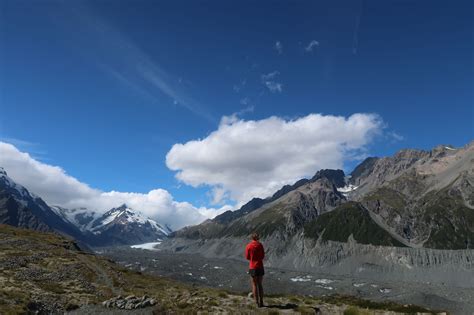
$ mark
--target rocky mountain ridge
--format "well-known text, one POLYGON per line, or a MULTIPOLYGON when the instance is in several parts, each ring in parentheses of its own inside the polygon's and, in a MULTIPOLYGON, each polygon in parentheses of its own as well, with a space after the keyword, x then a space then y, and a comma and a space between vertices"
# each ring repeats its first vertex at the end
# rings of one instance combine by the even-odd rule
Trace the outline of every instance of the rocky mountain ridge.
POLYGON ((374 244, 391 246, 424 247, 446 249, 474 248, 474 142, 457 149, 450 146, 438 146, 429 151, 408 149, 399 151, 392 157, 365 159, 347 178, 342 170, 321 170, 311 179, 303 179, 290 186, 286 186, 272 197, 255 202, 255 199, 234 213, 225 213, 225 220, 218 216, 199 225, 185 228, 172 234, 174 238, 195 239, 208 239, 228 237, 243 237, 256 230, 266 238, 277 235, 282 239, 288 239, 296 235, 310 231, 320 231, 316 234, 323 240, 346 241, 350 235, 363 244, 374 244), (375 235, 384 235, 382 244, 375 235), (250 211, 243 211, 249 204, 252 206, 250 211), (361 224, 368 229, 361 232, 361 224), (342 232, 340 225, 345 226, 342 232))
POLYGON ((80 241, 85 243, 89 243, 93 242, 91 233, 84 233, 78 229, 75 225, 59 216, 39 197, 31 193, 23 186, 15 182, 9 177, 4 169, 0 167, 0 223, 12 225, 45 232, 56 232, 63 235, 67 235, 80 241))

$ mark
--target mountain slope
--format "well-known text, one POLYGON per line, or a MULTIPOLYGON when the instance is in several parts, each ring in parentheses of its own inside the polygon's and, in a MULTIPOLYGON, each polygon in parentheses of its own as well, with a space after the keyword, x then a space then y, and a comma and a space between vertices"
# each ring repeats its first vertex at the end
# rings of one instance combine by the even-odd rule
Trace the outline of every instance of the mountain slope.
POLYGON ((454 249, 473 248, 474 216, 474 207, 472 201, 474 197, 474 147, 472 143, 457 150, 446 146, 439 146, 430 151, 419 153, 420 159, 416 161, 411 161, 411 166, 399 172, 397 177, 390 179, 398 168, 393 162, 387 162, 388 158, 380 165, 376 165, 371 172, 367 172, 366 178, 358 179, 362 186, 348 196, 360 202, 375 215, 390 229, 408 241, 410 246, 415 247, 446 248, 454 249), (371 184, 366 184, 370 178, 375 178, 384 183, 370 189, 371 184), (381 165, 389 165, 385 171, 381 165))
POLYGON ((319 216, 314 220, 305 224, 304 229, 304 235, 309 238, 342 242, 347 242, 351 236, 357 243, 378 245, 403 247, 404 245, 394 238, 386 231, 373 221, 368 211, 358 203, 354 202, 348 202, 338 207, 332 211, 319 216))
POLYGON ((306 221, 311 220, 320 214, 331 210, 345 201, 345 197, 337 190, 337 186, 344 186, 344 173, 340 170, 320 170, 311 180, 303 179, 290 186, 285 186, 256 209, 244 212, 241 208, 238 214, 233 216, 227 215, 225 220, 218 216, 213 220, 209 220, 199 225, 185 228, 173 234, 174 237, 201 238, 210 238, 230 236, 244 236, 254 231, 258 231, 263 235, 267 236, 274 233, 278 233, 284 236, 295 234, 303 226, 306 221))
POLYGON ((429 151, 409 149, 399 151, 393 157, 375 158, 368 158, 355 168, 348 180, 342 171, 330 170, 321 170, 312 179, 297 181, 298 185, 284 187, 283 192, 262 203, 253 202, 253 210, 236 214, 226 214, 226 221, 219 218, 207 221, 202 224, 180 230, 171 236, 178 238, 199 239, 218 239, 224 237, 244 237, 256 230, 265 238, 288 239, 303 232, 312 225, 310 229, 312 236, 330 240, 345 241, 351 235, 356 241, 366 244, 453 249, 474 248, 474 141, 464 147, 456 149, 450 146, 438 146, 429 151))
POLYGON ((26 188, 16 183, 9 177, 4 169, 0 167, 0 223, 25 228, 42 231, 55 232, 66 235, 89 244, 93 244, 93 236, 89 233, 84 233, 71 223, 60 216, 47 205, 42 199, 35 195, 30 193, 26 188))
POLYGON ((82 231, 88 231, 90 228, 90 226, 95 219, 97 219, 98 213, 97 213, 86 208, 80 208, 68 209, 63 207, 57 206, 51 206, 51 209, 54 211, 65 220, 69 221, 77 227, 82 231))

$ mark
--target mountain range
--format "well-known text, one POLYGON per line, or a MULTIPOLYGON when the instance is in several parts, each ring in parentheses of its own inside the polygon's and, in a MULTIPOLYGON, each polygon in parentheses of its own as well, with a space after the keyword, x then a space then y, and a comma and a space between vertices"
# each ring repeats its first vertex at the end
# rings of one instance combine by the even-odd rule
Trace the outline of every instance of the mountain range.
POLYGON ((55 231, 74 238, 91 246, 106 246, 143 243, 166 239, 198 241, 245 237, 256 230, 265 239, 277 239, 283 242, 296 237, 322 242, 329 241, 401 247, 444 249, 474 249, 474 141, 462 148, 440 145, 428 151, 409 149, 401 150, 391 157, 368 157, 347 175, 341 170, 319 170, 312 178, 299 180, 292 185, 286 185, 267 198, 254 198, 237 210, 225 212, 211 220, 173 232, 165 225, 160 224, 124 204, 101 214, 84 208, 68 209, 57 206, 51 206, 9 177, 4 169, 0 167, 0 223, 42 231, 55 231))
POLYGON ((310 179, 299 180, 293 185, 285 186, 273 195, 265 199, 255 198, 236 211, 223 213, 212 220, 208 220, 199 225, 190 227, 174 232, 171 236, 178 239, 203 240, 220 239, 232 237, 245 237, 255 230, 265 238, 277 238, 281 240, 287 240, 297 235, 322 241, 348 242, 349 238, 361 244, 365 244, 419 248, 450 249, 474 249, 474 141, 462 148, 440 145, 428 151, 408 149, 397 152, 394 156, 381 158, 371 157, 366 159, 346 176, 342 170, 320 170, 310 179))
POLYGON ((32 193, 26 188, 12 180, 4 169, 0 167, 0 224, 4 224, 46 232, 54 232, 71 237, 89 246, 102 246, 129 245, 155 241, 164 239, 171 231, 168 226, 160 224, 137 211, 130 208, 125 204, 112 209, 101 215, 86 208, 68 209, 57 206, 50 206, 39 197, 32 193))

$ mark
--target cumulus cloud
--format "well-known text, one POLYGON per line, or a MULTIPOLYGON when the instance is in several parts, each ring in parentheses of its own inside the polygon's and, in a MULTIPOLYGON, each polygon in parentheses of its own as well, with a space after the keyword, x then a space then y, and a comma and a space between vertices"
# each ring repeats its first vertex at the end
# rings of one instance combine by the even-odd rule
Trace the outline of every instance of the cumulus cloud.
POLYGON ((278 92, 281 93, 283 89, 283 84, 276 81, 276 80, 279 75, 279 71, 274 71, 267 74, 263 74, 261 77, 262 83, 268 88, 270 92, 274 93, 278 92))
POLYGON ((278 53, 279 54, 281 55, 283 52, 283 46, 281 42, 280 41, 276 41, 274 47, 274 48, 278 53))
POLYGON ((319 42, 315 40, 311 40, 305 48, 305 51, 308 52, 312 52, 314 48, 315 47, 319 46, 319 42))
POLYGON ((58 205, 68 208, 84 207, 100 212, 104 212, 125 203, 132 208, 139 211, 163 224, 168 224, 174 229, 185 226, 199 223, 231 208, 228 206, 224 206, 218 209, 200 207, 196 207, 189 203, 176 201, 170 193, 163 189, 154 189, 145 194, 141 193, 112 191, 106 192, 93 188, 69 175, 60 167, 46 164, 36 160, 27 153, 21 151, 11 144, 0 141, 0 166, 4 168, 11 178, 42 198, 50 205, 58 205))
POLYGON ((282 186, 312 175, 318 170, 324 168, 342 168, 345 161, 364 152, 375 134, 379 133, 383 127, 382 119, 376 114, 358 114, 348 117, 314 114, 291 120, 273 117, 255 121, 241 119, 235 116, 222 118, 219 128, 203 139, 194 140, 181 144, 175 144, 167 154, 166 159, 167 166, 176 173, 176 179, 194 187, 205 185, 212 187, 215 202, 221 201, 226 196, 241 204, 255 197, 265 197, 270 195, 282 186))

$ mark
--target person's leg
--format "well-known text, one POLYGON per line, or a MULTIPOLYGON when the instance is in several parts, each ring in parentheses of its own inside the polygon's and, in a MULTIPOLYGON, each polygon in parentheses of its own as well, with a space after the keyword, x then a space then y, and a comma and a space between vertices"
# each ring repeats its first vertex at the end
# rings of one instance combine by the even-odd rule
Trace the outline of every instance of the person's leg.
POLYGON ((251 276, 252 289, 253 295, 255 300, 258 305, 259 303, 259 291, 258 286, 257 277, 253 276, 252 278, 251 276))
POLYGON ((263 290, 263 286, 262 284, 263 280, 263 276, 256 277, 257 279, 257 286, 259 294, 259 299, 258 304, 261 306, 263 306, 263 294, 264 296, 263 290))

